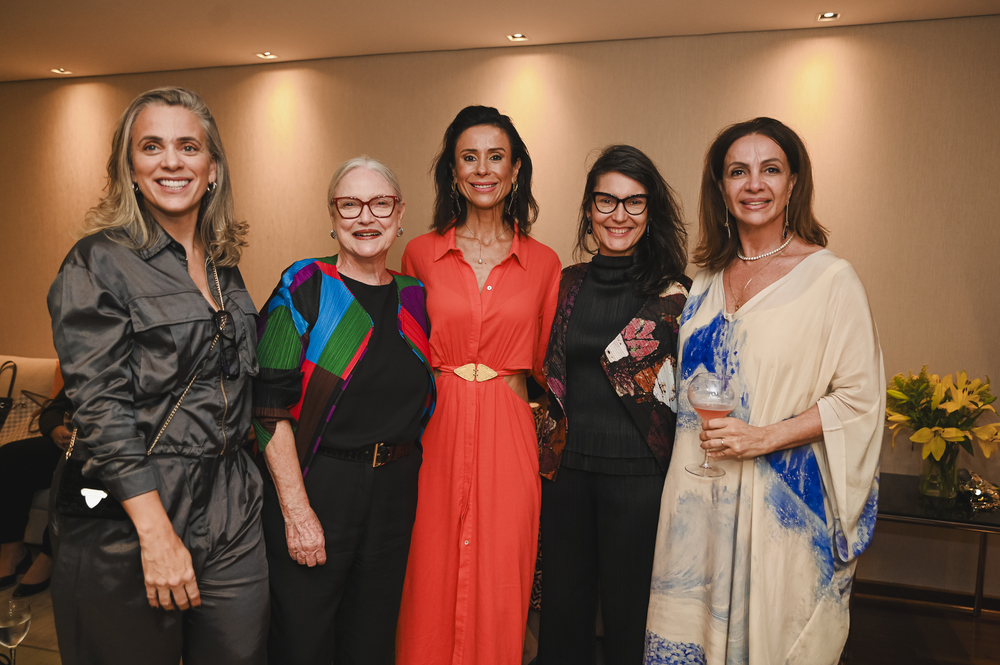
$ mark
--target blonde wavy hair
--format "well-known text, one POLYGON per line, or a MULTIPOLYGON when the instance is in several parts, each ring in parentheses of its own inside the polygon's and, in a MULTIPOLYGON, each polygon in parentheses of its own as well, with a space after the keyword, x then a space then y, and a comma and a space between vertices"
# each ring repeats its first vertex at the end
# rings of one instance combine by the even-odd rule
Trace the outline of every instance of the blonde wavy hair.
POLYGON ((155 105, 184 107, 198 118, 205 132, 207 148, 216 165, 216 188, 202 196, 198 220, 198 231, 208 254, 217 265, 227 267, 236 266, 246 245, 247 223, 236 219, 228 163, 215 120, 201 97, 192 91, 177 87, 163 87, 145 92, 132 101, 119 120, 112 139, 112 148, 107 167, 108 174, 107 195, 85 215, 83 236, 116 229, 123 232, 109 234, 110 238, 133 249, 146 249, 156 243, 163 231, 141 201, 142 195, 134 193, 132 179, 132 130, 137 117, 146 107, 155 105))

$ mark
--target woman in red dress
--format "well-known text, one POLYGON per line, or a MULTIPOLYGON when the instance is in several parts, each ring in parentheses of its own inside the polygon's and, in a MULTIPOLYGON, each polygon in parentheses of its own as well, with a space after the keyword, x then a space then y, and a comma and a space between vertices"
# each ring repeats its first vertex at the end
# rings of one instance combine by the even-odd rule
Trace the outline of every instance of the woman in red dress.
POLYGON ((510 119, 491 107, 473 106, 463 109, 448 128, 434 171, 437 191, 433 231, 412 240, 403 254, 402 269, 424 282, 431 328, 431 361, 437 375, 438 403, 422 439, 424 460, 419 483, 419 497, 398 629, 397 662, 401 665, 518 665, 521 657, 536 552, 540 499, 537 438, 525 387, 528 372, 544 385, 541 371, 556 304, 561 265, 554 251, 527 236, 538 209, 531 192, 532 161, 510 119))

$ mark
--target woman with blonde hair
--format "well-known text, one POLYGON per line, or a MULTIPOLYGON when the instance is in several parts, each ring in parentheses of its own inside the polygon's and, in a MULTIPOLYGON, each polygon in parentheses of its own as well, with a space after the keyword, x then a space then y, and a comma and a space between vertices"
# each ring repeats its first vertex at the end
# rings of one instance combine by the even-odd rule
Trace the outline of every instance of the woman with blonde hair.
POLYGON ((137 96, 119 120, 108 165, 108 195, 88 214, 85 236, 70 250, 49 292, 48 303, 67 393, 74 406, 73 440, 53 483, 59 488, 52 522, 55 550, 52 595, 61 656, 66 664, 87 663, 264 663, 268 612, 267 570, 260 521, 262 497, 260 474, 240 447, 250 429, 251 377, 257 373, 254 306, 237 267, 247 226, 235 219, 226 157, 213 117, 198 94, 179 88, 160 88, 137 96))

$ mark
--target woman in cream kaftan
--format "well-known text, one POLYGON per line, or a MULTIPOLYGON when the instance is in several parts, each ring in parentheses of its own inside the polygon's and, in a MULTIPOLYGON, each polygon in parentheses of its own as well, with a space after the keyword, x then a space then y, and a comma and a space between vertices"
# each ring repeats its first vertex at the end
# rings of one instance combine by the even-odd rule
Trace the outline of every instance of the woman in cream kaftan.
POLYGON ((541 369, 555 311, 561 264, 553 251, 535 240, 515 235, 509 256, 493 269, 481 292, 472 270, 455 245, 455 228, 442 235, 432 231, 409 242, 403 258, 402 271, 421 280, 427 291, 427 309, 431 324, 431 362, 437 372, 438 404, 422 439, 423 453, 416 521, 413 530, 400 620, 397 662, 514 665, 520 662, 536 554, 540 500, 537 438, 531 409, 501 377, 530 370, 542 384, 541 369), (466 380, 457 371, 467 364, 485 365, 501 375, 488 380, 466 380))
POLYGON ((884 376, 880 347, 864 288, 850 264, 824 249, 806 257, 790 272, 761 291, 733 314, 727 314, 723 271, 702 271, 696 278, 681 320, 679 410, 675 445, 662 499, 647 629, 646 664, 687 663, 773 665, 784 663, 820 665, 837 663, 848 632, 848 603, 856 558, 871 540, 877 510, 878 468, 884 417, 884 376), (723 372, 735 378, 740 403, 730 415, 756 427, 784 421, 818 404, 823 440, 741 461, 712 460, 726 475, 704 480, 685 472, 684 465, 702 460, 701 423, 687 399, 687 384, 700 371, 723 372))

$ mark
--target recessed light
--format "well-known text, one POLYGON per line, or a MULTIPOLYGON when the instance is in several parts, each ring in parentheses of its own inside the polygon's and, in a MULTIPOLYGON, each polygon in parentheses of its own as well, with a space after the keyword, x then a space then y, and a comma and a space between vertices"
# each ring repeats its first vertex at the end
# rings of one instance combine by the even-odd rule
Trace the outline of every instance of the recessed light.
POLYGON ((817 20, 821 22, 829 22, 839 20, 841 14, 834 12, 825 12, 817 15, 817 20))
POLYGON ((269 51, 259 53, 255 53, 256 57, 267 60, 276 59, 280 56, 275 55, 269 51))
POLYGON ((515 42, 519 42, 528 41, 529 38, 525 35, 521 33, 515 33, 513 34, 507 35, 508 40, 515 42))
POLYGON ((53 73, 61 75, 71 75, 73 72, 66 70, 63 68, 55 68, 50 70, 53 73))

